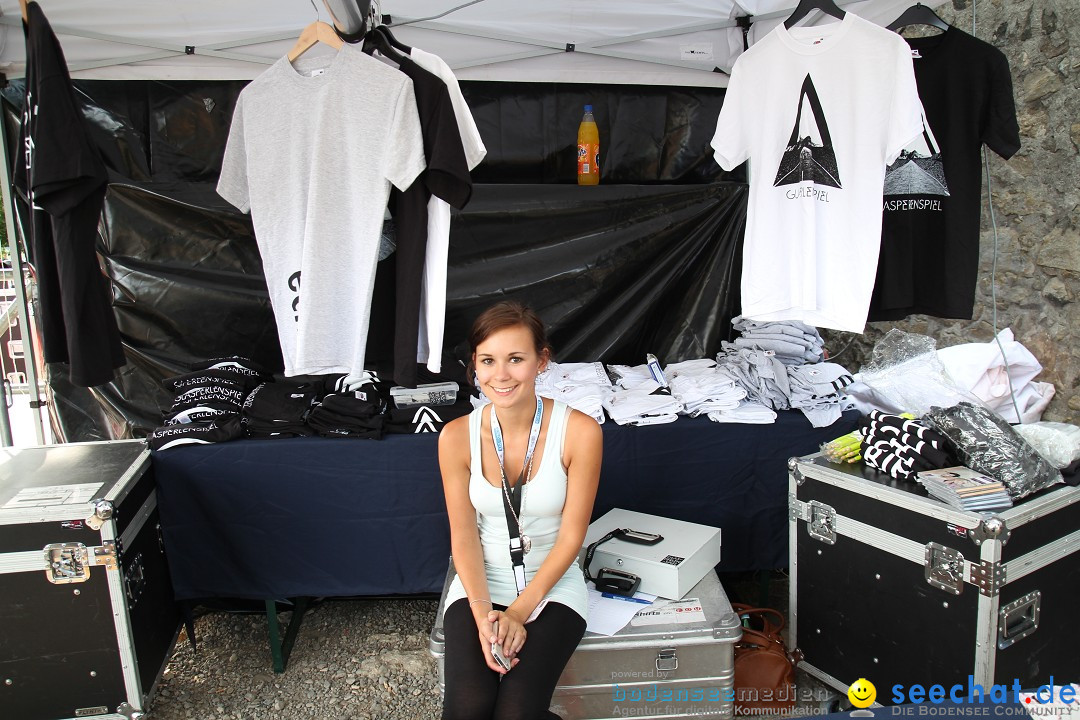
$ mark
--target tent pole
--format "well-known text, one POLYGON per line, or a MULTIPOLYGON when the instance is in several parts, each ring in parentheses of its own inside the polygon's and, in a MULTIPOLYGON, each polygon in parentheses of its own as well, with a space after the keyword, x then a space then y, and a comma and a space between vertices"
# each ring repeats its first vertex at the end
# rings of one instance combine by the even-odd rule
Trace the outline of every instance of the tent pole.
MULTIPOLYGON (((4 205, 4 213, 13 274, 13 278, 19 317, 23 330, 23 343, 28 389, 37 443, 42 446, 45 442, 43 425, 40 410, 45 404, 41 400, 37 374, 37 360, 33 341, 34 333, 30 320, 20 247, 19 236, 16 231, 14 220, 16 210, 11 191, 7 138, 3 136, 0 140, 0 189, 4 205)), ((7 401, 0 403, 0 413, 7 417, 7 401)), ((11 445, 11 437, 4 437, 5 446, 11 445)), ((7 423, 10 429, 10 419, 7 423)))
MULTIPOLYGON (((410 25, 414 27, 470 37, 496 40, 547 49, 546 51, 536 51, 520 57, 533 57, 548 54, 559 54, 567 51, 567 44, 513 34, 461 28, 436 22, 420 21, 411 21, 404 19, 394 25, 410 25)), ((632 41, 633 37, 596 45, 576 44, 574 51, 579 53, 639 61, 657 65, 678 67, 705 72, 710 71, 696 64, 672 60, 666 60, 608 49, 606 46, 632 41)), ((506 61, 501 57, 496 60, 489 58, 462 63, 451 63, 452 69, 490 64, 494 61, 506 61)), ((734 21, 724 21, 710 25, 725 27, 729 24, 734 25, 734 21)), ((519 54, 515 53, 505 57, 517 60, 519 54)), ((730 68, 718 67, 724 72, 730 74, 730 68)))

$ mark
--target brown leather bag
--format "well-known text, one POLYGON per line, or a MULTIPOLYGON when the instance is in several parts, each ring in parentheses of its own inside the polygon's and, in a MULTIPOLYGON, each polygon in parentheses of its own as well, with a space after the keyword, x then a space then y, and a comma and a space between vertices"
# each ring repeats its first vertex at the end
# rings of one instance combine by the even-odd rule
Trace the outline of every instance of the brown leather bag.
POLYGON ((769 608, 755 608, 747 605, 733 604, 733 608, 743 622, 742 639, 735 645, 734 668, 735 714, 742 715, 789 712, 794 708, 796 698, 795 667, 802 657, 798 650, 788 651, 781 634, 785 624, 784 617, 779 611, 769 608))

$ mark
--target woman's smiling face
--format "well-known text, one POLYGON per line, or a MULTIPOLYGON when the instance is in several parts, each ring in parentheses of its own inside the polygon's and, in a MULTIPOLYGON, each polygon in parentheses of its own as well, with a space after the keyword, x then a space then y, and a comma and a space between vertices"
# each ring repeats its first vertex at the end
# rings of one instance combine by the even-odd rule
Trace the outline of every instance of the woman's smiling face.
POLYGON ((547 365, 547 353, 537 353, 532 333, 523 325, 515 325, 494 332, 478 345, 473 360, 479 388, 498 407, 510 407, 523 398, 530 403, 534 402, 535 378, 547 365))

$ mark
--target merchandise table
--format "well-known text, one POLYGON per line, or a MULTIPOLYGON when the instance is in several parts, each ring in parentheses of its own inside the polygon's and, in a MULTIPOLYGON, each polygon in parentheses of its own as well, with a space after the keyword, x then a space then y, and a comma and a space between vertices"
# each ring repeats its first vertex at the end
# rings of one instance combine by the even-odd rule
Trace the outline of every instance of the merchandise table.
MULTIPOLYGON (((437 462, 437 435, 391 435, 381 441, 311 438, 252 440, 176 448, 153 454, 163 536, 177 600, 228 598, 260 599, 408 594, 441 591, 450 552, 449 531, 437 462)), ((858 415, 852 410, 831 427, 814 429, 798 411, 781 412, 773 425, 718 424, 701 417, 658 426, 624 427, 604 423, 604 462, 593 518, 619 507, 722 528, 722 571, 769 569, 788 565, 787 458, 817 452, 819 444, 852 430, 858 415)))

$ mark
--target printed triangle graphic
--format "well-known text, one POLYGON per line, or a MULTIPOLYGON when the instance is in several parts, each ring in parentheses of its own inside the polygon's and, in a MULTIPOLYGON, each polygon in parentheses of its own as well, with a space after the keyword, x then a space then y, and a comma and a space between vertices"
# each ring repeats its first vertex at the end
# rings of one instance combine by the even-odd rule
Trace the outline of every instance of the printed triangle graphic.
POLYGON ((774 187, 805 182, 834 187, 842 189, 836 159, 826 118, 811 77, 807 73, 800 91, 795 121, 789 140, 782 157, 774 182, 774 187), (810 105, 810 114, 820 142, 816 143, 809 132, 802 134, 803 109, 805 104, 810 105))
POLYGON ((913 143, 903 150, 897 160, 887 168, 884 187, 884 195, 927 195, 950 196, 945 177, 941 151, 936 142, 933 133, 924 116, 923 121, 923 134, 921 140, 913 143))

